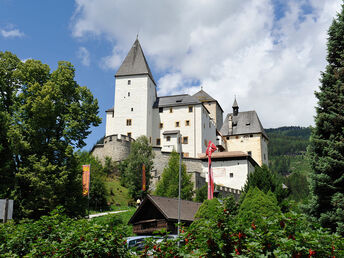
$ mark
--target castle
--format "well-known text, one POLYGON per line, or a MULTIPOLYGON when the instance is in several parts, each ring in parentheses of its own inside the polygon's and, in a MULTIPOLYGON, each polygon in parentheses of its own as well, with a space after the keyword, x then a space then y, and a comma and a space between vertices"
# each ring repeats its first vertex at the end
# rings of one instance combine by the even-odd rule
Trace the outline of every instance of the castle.
POLYGON ((155 152, 153 186, 158 181, 164 167, 168 160, 168 154, 174 149, 178 151, 181 146, 188 172, 193 174, 193 178, 196 188, 203 184, 207 177, 207 162, 204 154, 209 141, 216 143, 218 150, 213 156, 214 179, 216 184, 225 188, 240 190, 244 184, 247 176, 257 165, 268 164, 268 138, 255 111, 239 112, 239 107, 235 99, 233 106, 233 113, 227 114, 223 122, 223 110, 217 100, 208 95, 203 89, 191 96, 187 94, 167 96, 157 96, 157 86, 138 39, 137 38, 132 47, 115 75, 115 94, 114 107, 106 110, 106 129, 104 143, 96 145, 91 152, 103 161, 106 155, 112 157, 116 162, 125 159, 130 150, 130 142, 143 134, 147 137, 155 152), (177 141, 180 135, 181 144, 177 141))

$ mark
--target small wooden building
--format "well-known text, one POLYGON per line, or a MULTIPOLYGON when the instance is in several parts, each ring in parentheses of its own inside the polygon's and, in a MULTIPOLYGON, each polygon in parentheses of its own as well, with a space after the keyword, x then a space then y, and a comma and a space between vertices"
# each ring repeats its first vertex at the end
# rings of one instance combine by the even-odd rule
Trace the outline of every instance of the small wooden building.
MULTIPOLYGON (((154 231, 165 229, 172 234, 177 234, 178 210, 178 199, 156 196, 147 195, 132 217, 131 218, 128 223, 133 225, 133 233, 140 235, 148 235, 153 234, 154 231)), ((190 225, 194 220, 194 216, 201 205, 201 203, 193 202, 191 201, 181 200, 181 222, 185 225, 190 225)))

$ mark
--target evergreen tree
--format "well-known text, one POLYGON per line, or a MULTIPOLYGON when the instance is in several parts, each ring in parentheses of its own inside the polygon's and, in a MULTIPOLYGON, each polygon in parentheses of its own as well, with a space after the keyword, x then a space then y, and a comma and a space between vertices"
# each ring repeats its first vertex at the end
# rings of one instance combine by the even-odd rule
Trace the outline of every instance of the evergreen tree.
MULTIPOLYGON (((156 194, 160 196, 171 197, 178 197, 179 181, 179 155, 176 151, 172 151, 169 160, 168 165, 164 169, 161 180, 157 184, 156 194)), ((191 175, 188 175, 186 171, 186 167, 184 163, 182 163, 181 177, 181 199, 187 200, 191 200, 193 195, 193 185, 191 181, 191 175)))
POLYGON ((312 178, 311 189, 313 196, 309 206, 311 214, 319 218, 322 225, 330 228, 344 234, 344 42, 344 10, 342 5, 342 11, 337 16, 330 27, 328 33, 329 36, 327 46, 328 53, 326 70, 321 75, 320 84, 320 90, 314 94, 318 100, 318 104, 316 108, 315 127, 312 132, 309 151, 313 173, 312 178))

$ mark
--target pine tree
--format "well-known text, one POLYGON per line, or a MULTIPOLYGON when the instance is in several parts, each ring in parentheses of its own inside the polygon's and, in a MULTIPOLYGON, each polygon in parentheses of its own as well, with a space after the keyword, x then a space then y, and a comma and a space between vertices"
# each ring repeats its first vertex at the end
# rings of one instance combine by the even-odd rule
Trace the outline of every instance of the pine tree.
POLYGON ((314 94, 318 100, 318 104, 316 108, 315 127, 312 132, 309 151, 313 173, 312 174, 311 190, 313 195, 310 204, 310 213, 320 219, 322 225, 340 233, 344 235, 344 10, 342 5, 342 11, 337 16, 330 27, 328 33, 329 36, 327 45, 328 51, 327 60, 328 64, 325 71, 321 75, 320 84, 320 90, 314 94))

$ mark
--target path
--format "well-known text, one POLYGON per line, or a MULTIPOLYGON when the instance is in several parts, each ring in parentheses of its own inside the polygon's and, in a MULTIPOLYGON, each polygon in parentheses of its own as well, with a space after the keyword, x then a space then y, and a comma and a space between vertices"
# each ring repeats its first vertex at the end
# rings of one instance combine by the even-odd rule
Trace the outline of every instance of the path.
POLYGON ((90 219, 96 217, 107 215, 112 214, 120 213, 128 211, 129 210, 119 210, 121 211, 116 211, 108 212, 93 214, 89 215, 89 217, 90 219))

